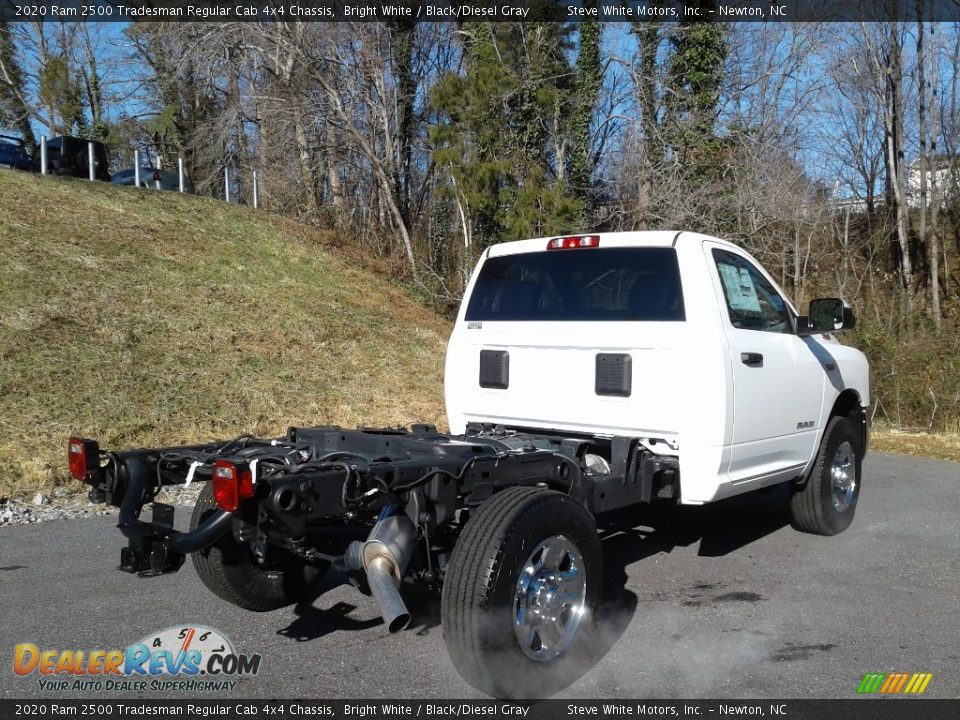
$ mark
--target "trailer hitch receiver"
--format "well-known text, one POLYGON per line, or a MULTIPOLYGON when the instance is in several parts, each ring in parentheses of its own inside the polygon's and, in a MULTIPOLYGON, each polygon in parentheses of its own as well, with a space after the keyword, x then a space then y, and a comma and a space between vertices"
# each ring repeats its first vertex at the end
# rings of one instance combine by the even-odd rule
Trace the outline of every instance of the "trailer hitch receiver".
POLYGON ((185 554, 171 547, 166 532, 172 531, 174 516, 174 507, 170 505, 154 503, 151 524, 142 524, 144 532, 130 533, 128 537, 128 546, 121 549, 120 569, 126 572, 149 576, 179 571, 185 561, 185 554))
POLYGON ((150 492, 149 474, 143 461, 137 458, 128 458, 125 464, 128 477, 127 487, 120 508, 118 528, 128 539, 128 547, 121 550, 120 570, 147 575, 175 572, 184 564, 186 554, 202 550, 210 546, 231 529, 233 514, 219 509, 204 521, 200 526, 189 532, 182 533, 174 529, 174 506, 152 502, 152 522, 143 522, 139 518, 142 507, 150 492))
POLYGON ((125 572, 136 573, 142 576, 150 576, 179 571, 185 561, 185 555, 169 547, 163 536, 140 535, 130 537, 128 547, 121 549, 120 569, 125 572))

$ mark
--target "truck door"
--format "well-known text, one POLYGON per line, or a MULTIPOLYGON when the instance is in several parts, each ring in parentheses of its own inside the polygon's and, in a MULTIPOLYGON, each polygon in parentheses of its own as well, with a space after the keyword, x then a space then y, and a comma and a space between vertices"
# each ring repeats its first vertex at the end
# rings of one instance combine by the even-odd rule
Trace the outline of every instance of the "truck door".
POLYGON ((786 480, 801 471, 813 454, 824 390, 825 374, 819 361, 795 332, 795 318, 786 300, 773 282, 752 259, 729 248, 705 243, 705 249, 716 272, 715 286, 722 309, 724 328, 728 339, 733 386, 733 420, 732 441, 728 471, 732 482, 786 480))

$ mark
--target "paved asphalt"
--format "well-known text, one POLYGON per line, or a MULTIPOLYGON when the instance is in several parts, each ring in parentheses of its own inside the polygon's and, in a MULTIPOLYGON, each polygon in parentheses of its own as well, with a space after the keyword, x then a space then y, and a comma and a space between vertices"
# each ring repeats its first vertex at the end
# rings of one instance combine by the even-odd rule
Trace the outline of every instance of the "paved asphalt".
MULTIPOLYGON (((599 653, 583 676, 559 696, 578 698, 851 698, 865 672, 933 672, 926 697, 960 698, 960 465, 912 457, 870 455, 865 465, 863 489, 854 525, 839 537, 823 538, 796 533, 787 523, 781 490, 735 499, 707 508, 685 508, 662 517, 624 516, 609 521, 603 531, 606 572, 599 653)), ((260 614, 246 612, 218 600, 201 585, 189 561, 178 574, 144 579, 116 571, 122 539, 109 517, 0 528, 0 697, 185 697, 169 694, 41 691, 36 674, 20 678, 11 671, 14 645, 30 641, 45 649, 120 649, 158 629, 192 622, 221 629, 241 653, 262 653, 261 674, 241 681, 232 697, 345 698, 482 698, 452 669, 443 643, 438 599, 414 589, 406 594, 415 619, 411 629, 391 637, 382 625, 373 602, 333 575, 329 591, 311 604, 260 614)))

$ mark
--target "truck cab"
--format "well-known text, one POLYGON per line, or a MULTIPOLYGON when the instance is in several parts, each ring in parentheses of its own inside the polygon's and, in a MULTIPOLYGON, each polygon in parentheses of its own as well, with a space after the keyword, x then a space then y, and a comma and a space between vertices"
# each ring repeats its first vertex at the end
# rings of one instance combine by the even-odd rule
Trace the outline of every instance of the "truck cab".
POLYGON ((866 408, 869 403, 868 363, 862 352, 840 344, 829 330, 844 328, 844 319, 816 328, 801 316, 771 275, 746 251, 727 241, 691 232, 657 231, 595 234, 526 240, 492 246, 485 251, 467 287, 447 351, 445 393, 451 433, 490 425, 528 432, 583 436, 596 440, 600 458, 608 441, 618 437, 633 438, 655 455, 676 457, 679 463, 679 503, 700 504, 769 485, 801 478, 810 472, 831 417, 844 416, 857 428, 859 457, 866 451, 866 408))

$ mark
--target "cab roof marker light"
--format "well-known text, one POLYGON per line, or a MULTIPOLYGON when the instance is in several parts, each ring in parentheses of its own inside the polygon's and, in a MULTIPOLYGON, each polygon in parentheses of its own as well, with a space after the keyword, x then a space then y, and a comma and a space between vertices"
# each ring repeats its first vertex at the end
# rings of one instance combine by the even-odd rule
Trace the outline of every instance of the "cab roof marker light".
POLYGON ((593 248, 599 247, 600 239, 598 235, 584 235, 582 236, 567 236, 554 238, 547 242, 546 250, 568 249, 593 248))

